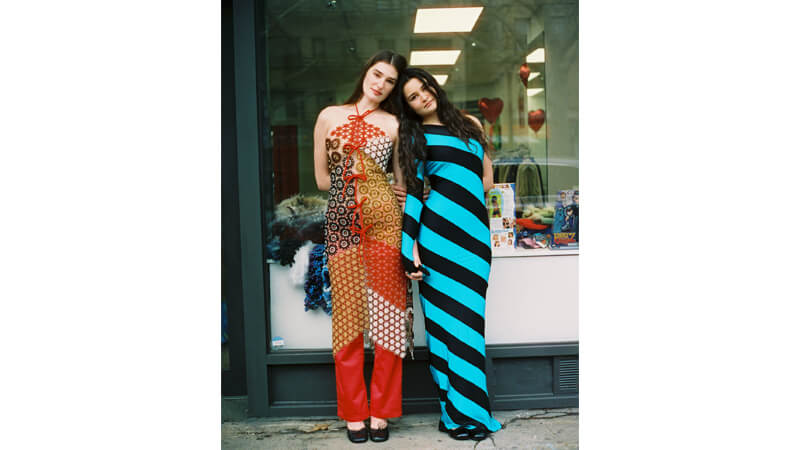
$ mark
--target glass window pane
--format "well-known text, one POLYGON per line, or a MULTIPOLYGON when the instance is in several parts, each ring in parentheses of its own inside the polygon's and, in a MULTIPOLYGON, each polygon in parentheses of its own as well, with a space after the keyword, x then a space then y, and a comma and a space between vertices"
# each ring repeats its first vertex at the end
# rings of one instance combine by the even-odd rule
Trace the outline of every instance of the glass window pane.
MULTIPOLYGON (((273 338, 282 338, 284 348, 331 348, 330 320, 324 303, 305 305, 304 274, 292 274, 294 252, 306 241, 321 244, 327 193, 316 189, 313 160, 313 131, 317 114, 326 106, 340 104, 353 92, 362 64, 380 49, 392 49, 414 62, 414 51, 450 50, 459 52, 454 63, 426 62, 421 67, 438 76, 452 103, 481 121, 492 148, 494 178, 499 190, 494 193, 500 215, 492 223, 499 231, 494 256, 532 254, 556 243, 558 234, 577 230, 578 176, 578 6, 577 1, 488 1, 469 31, 414 33, 418 8, 443 7, 442 2, 373 1, 369 0, 309 2, 290 0, 264 2, 268 56, 265 86, 272 152, 274 211, 266 211, 269 232, 267 254, 271 261, 271 326, 273 338), (500 210, 504 184, 513 185, 506 209, 500 210)), ((473 1, 448 1, 444 7, 475 6, 473 1)), ((453 12, 442 24, 455 25, 453 12)), ((487 203, 492 217, 492 192, 487 203)), ((577 239, 577 234, 562 239, 577 239)))

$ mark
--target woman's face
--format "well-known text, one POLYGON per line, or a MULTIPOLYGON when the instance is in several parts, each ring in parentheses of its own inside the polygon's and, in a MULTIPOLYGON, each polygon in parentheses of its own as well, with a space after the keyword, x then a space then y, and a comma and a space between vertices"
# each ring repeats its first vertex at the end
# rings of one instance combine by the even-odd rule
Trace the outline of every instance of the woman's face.
POLYGON ((416 78, 411 78, 403 87, 404 98, 413 111, 421 117, 425 117, 436 112, 437 106, 436 96, 431 88, 427 86, 420 80, 416 78))
POLYGON ((394 66, 388 63, 381 61, 370 67, 365 75, 362 86, 362 90, 365 97, 379 104, 389 96, 397 81, 398 73, 394 66))

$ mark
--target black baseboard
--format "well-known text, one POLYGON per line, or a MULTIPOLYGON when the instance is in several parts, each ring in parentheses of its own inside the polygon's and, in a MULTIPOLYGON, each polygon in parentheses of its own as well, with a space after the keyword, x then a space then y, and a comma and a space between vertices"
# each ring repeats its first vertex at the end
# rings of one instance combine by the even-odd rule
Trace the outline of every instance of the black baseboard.
MULTIPOLYGON (((493 410, 532 409, 578 407, 578 342, 565 343, 505 345, 488 345, 486 352, 490 402, 493 410)), ((330 350, 284 350, 267 354, 268 408, 268 416, 336 416, 336 395, 333 359, 330 350)), ((415 359, 405 358, 403 370, 403 413, 418 413, 439 412, 438 398, 428 367, 428 349, 423 347, 415 350, 415 359)), ((371 351, 367 351, 365 357, 365 378, 368 386, 371 375, 373 356, 371 351)))

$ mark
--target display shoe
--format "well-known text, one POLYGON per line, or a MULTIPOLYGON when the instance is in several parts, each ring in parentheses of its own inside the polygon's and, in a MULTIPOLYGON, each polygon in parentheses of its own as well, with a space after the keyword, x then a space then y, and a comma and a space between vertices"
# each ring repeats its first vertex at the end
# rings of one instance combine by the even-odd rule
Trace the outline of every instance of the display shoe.
POLYGON ((371 441, 375 442, 384 442, 388 440, 389 436, 389 427, 387 422, 386 427, 377 429, 369 428, 369 435, 371 441))
POLYGON ((469 430, 469 435, 470 439, 477 441, 481 441, 487 438, 489 434, 488 431, 482 428, 476 428, 469 430))
POLYGON ((347 436, 351 443, 365 443, 368 439, 368 429, 365 425, 365 427, 359 430, 354 431, 347 428, 347 436))

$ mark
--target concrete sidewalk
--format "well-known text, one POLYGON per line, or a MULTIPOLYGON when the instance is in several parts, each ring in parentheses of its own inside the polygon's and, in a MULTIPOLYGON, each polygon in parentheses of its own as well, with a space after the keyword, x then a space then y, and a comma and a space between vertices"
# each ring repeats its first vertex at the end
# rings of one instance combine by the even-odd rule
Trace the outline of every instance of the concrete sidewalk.
POLYGON ((484 441, 455 441, 437 430, 439 414, 411 414, 395 419, 390 419, 390 439, 383 443, 352 444, 346 439, 344 421, 333 417, 299 418, 241 419, 222 423, 222 450, 243 449, 335 449, 377 447, 383 449, 449 449, 465 448, 544 449, 550 450, 578 449, 578 408, 565 409, 502 411, 494 412, 494 417, 503 424, 503 428, 484 441))

